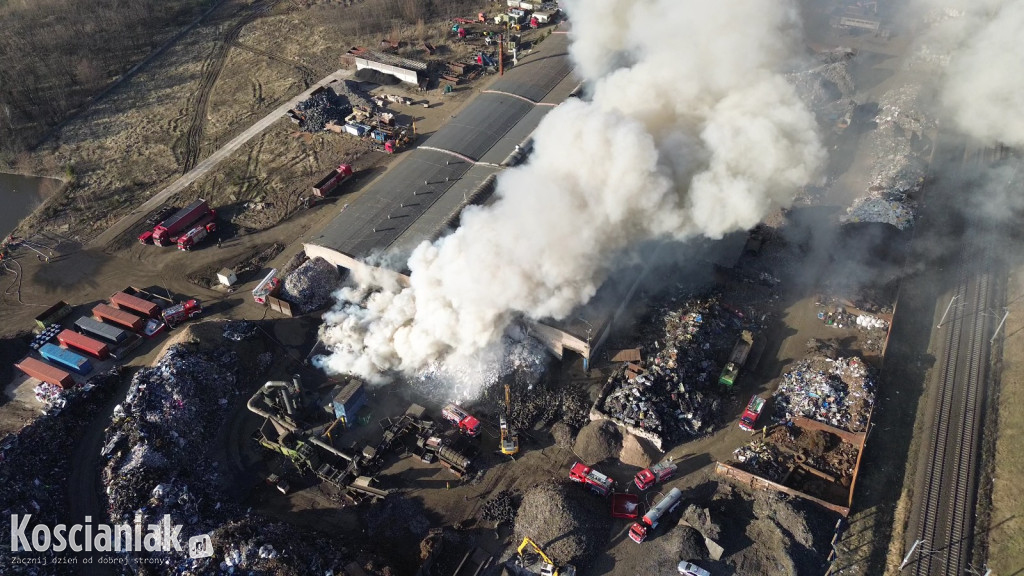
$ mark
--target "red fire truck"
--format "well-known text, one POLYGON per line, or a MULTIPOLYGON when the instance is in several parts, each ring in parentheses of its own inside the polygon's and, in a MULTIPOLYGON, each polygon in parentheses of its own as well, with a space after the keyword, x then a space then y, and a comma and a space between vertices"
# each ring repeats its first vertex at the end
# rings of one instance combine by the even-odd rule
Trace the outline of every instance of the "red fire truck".
POLYGON ((583 484, 596 493, 602 496, 608 496, 612 491, 614 487, 614 480, 603 474, 579 462, 575 462, 570 471, 570 480, 583 484))

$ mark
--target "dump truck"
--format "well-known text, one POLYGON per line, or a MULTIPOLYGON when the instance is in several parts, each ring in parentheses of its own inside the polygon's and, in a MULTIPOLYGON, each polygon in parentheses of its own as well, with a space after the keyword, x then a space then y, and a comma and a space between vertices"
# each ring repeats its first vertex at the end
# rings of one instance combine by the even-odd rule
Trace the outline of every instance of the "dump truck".
POLYGON ((603 474, 587 466, 580 462, 576 462, 572 467, 570 471, 570 480, 583 484, 598 495, 607 496, 611 493, 614 487, 614 480, 603 474))
POLYGON ((57 339, 60 344, 66 348, 80 351, 100 360, 104 360, 110 356, 110 352, 108 346, 104 343, 79 333, 69 330, 63 330, 57 335, 57 339))
POLYGON ((314 196, 322 198, 327 196, 336 188, 354 175, 351 165, 345 164, 341 164, 313 186, 312 191, 314 196))
POLYGON ((160 308, 157 304, 133 294, 129 294, 123 290, 112 295, 109 300, 111 305, 117 308, 142 315, 148 317, 155 318, 159 317, 160 312, 160 308))
POLYGON ((50 343, 47 343, 40 347, 38 352, 43 359, 62 368, 70 370, 80 375, 86 375, 92 371, 92 366, 88 359, 72 351, 50 343))
POLYGON ((730 354, 727 364, 723 369, 719 379, 719 383, 730 388, 734 383, 745 363, 753 346, 753 337, 752 332, 748 330, 744 330, 739 337, 730 354))
POLYGON ((75 385, 75 381, 69 373, 32 357, 27 357, 15 364, 17 368, 27 375, 38 380, 57 386, 63 389, 69 389, 75 385))
POLYGON ((673 488, 666 496, 646 513, 640 522, 635 522, 631 527, 629 533, 630 538, 635 542, 642 543, 654 529, 656 529, 662 519, 668 514, 674 511, 681 504, 682 498, 682 492, 677 488, 673 488))
POLYGON ((142 238, 145 234, 139 237, 140 242, 147 243, 150 239, 154 244, 163 246, 174 243, 180 234, 198 225, 204 225, 215 220, 215 211, 210 208, 205 200, 199 199, 178 211, 170 217, 157 225, 147 239, 142 238))
POLYGON ((144 328, 146 321, 141 317, 102 303, 94 307, 92 311, 94 317, 99 320, 111 323, 135 332, 139 332, 144 328))
POLYGON ((91 317, 85 317, 78 319, 75 323, 75 327, 81 332, 107 342, 115 344, 121 343, 128 339, 128 332, 118 327, 103 323, 91 317))
POLYGON ((448 403, 442 410, 442 417, 450 422, 463 433, 469 436, 474 437, 480 433, 480 423, 478 419, 472 416, 459 406, 453 403, 448 403))
POLYGON ((666 460, 649 468, 642 470, 635 475, 634 482, 637 487, 641 490, 645 490, 657 483, 663 482, 671 478, 677 472, 677 467, 675 463, 670 460, 666 460))
POLYGON ((203 225, 197 225, 184 234, 178 237, 177 242, 178 249, 184 251, 190 250, 209 236, 212 232, 216 231, 216 223, 211 221, 203 225))

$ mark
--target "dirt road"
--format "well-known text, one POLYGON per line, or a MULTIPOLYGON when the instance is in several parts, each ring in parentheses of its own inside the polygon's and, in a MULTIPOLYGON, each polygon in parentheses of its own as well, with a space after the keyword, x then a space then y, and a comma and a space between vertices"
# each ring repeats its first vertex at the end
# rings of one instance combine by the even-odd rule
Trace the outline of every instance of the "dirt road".
POLYGON ((219 164, 230 156, 251 139, 261 133, 278 120, 301 101, 307 99, 312 91, 331 82, 349 77, 352 72, 348 70, 337 70, 277 108, 234 138, 222 147, 200 162, 190 171, 140 205, 91 241, 89 247, 102 248, 132 227, 143 217, 164 203, 174 195, 209 173, 219 164))

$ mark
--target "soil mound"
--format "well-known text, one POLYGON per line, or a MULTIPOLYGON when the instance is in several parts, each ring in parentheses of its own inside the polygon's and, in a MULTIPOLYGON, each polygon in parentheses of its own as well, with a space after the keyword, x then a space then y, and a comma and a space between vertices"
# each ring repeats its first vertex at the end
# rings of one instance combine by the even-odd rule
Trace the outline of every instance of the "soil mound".
POLYGON ((609 420, 601 420, 592 422, 580 430, 576 438, 574 449, 577 455, 589 465, 597 464, 605 460, 618 457, 622 451, 623 445, 622 435, 617 426, 609 420))

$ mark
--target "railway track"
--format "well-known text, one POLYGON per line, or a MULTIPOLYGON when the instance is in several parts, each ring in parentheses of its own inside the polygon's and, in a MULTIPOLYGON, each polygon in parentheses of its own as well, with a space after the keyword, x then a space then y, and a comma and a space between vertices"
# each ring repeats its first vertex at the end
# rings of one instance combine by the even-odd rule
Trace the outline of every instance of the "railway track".
POLYGON ((979 471, 987 368, 992 316, 989 312, 993 288, 988 247, 982 243, 970 242, 969 226, 959 255, 958 278, 949 319, 944 326, 944 355, 936 385, 933 415, 934 420, 926 446, 927 461, 923 474, 921 498, 916 504, 919 513, 916 529, 910 533, 920 549, 902 572, 922 576, 964 574, 970 565, 975 514, 977 477, 979 471))

